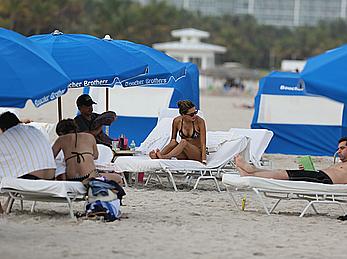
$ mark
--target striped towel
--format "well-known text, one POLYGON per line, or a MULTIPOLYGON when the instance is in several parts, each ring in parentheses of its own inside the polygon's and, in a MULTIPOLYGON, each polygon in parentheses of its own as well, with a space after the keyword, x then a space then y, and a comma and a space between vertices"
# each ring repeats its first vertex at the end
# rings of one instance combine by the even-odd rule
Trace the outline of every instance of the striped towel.
POLYGON ((41 131, 31 126, 19 124, 5 131, 4 133, 0 134, 0 178, 7 177, 19 177, 34 171, 52 168, 56 168, 55 162, 50 144, 41 131))

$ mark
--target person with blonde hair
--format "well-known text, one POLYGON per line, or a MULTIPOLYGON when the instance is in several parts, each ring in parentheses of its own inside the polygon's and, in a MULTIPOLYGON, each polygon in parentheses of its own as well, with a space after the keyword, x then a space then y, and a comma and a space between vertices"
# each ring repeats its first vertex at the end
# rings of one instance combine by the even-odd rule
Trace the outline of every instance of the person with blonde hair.
POLYGON ((198 112, 194 104, 189 100, 183 100, 178 102, 180 116, 174 118, 172 125, 172 130, 171 139, 168 145, 167 145, 161 150, 152 150, 148 155, 153 159, 170 159, 173 157, 180 159, 196 160, 206 164, 206 128, 204 119, 197 115, 198 112), (177 135, 179 135, 181 139, 178 143, 177 139, 177 135))

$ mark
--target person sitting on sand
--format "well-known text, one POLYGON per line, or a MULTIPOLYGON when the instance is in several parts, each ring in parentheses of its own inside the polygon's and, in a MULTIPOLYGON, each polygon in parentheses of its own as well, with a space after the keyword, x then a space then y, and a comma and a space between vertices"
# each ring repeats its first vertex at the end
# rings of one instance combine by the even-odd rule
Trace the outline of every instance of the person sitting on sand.
POLYGON ((183 159, 196 160, 206 164, 206 128, 204 119, 203 119, 197 115, 198 111, 197 112, 195 105, 191 101, 187 100, 183 100, 178 102, 180 116, 174 118, 172 125, 172 131, 171 140, 169 144, 165 146, 162 150, 152 150, 148 155, 153 159, 169 159, 173 157, 179 159, 183 159), (178 133, 182 140, 179 143, 176 139, 178 133))
POLYGON ((56 128, 56 132, 59 137, 52 146, 54 156, 56 158, 61 149, 64 155, 66 166, 66 173, 59 179, 64 180, 79 181, 85 183, 89 181, 92 178, 103 176, 109 180, 114 181, 120 185, 122 184, 122 180, 120 176, 114 173, 102 173, 97 171, 93 160, 98 158, 98 152, 95 138, 92 134, 83 132, 77 133, 77 126, 73 119, 64 119, 57 124, 56 128))
POLYGON ((253 176, 267 178, 277 179, 281 180, 304 181, 320 183, 329 184, 347 184, 347 137, 342 137, 338 142, 338 148, 337 153, 339 157, 341 162, 333 165, 325 169, 317 171, 293 170, 268 170, 257 168, 249 164, 239 155, 235 159, 235 163, 239 171, 241 176, 253 176))

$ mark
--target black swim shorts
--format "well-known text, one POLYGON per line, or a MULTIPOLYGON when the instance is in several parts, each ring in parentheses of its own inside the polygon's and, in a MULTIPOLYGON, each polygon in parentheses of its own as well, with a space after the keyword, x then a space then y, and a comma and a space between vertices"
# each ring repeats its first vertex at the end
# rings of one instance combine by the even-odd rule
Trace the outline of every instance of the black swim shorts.
POLYGON ((328 184, 333 184, 333 182, 329 176, 321 170, 317 171, 296 170, 286 170, 287 174, 288 174, 289 180, 296 181, 303 181, 319 183, 328 184))
POLYGON ((40 180, 42 179, 34 175, 29 174, 25 174, 27 175, 24 175, 18 178, 30 180, 40 180))

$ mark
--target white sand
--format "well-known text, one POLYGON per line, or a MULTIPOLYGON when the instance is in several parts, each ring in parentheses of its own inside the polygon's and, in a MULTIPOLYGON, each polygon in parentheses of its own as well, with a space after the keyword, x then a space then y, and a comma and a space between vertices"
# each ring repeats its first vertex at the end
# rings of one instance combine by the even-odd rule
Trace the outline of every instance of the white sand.
MULTIPOLYGON (((202 183, 200 190, 192 191, 182 182, 178 183, 179 192, 174 193, 167 183, 164 187, 153 183, 149 187, 127 188, 127 193, 122 210, 126 218, 112 223, 88 221, 79 221, 77 224, 70 220, 65 205, 50 203, 38 203, 36 213, 30 214, 30 202, 25 202, 25 212, 20 212, 18 203, 15 205, 13 213, 0 218, 0 258, 114 258, 248 258, 252 257, 267 258, 346 258, 347 248, 344 244, 347 235, 344 229, 347 223, 335 219, 342 212, 330 206, 322 205, 317 209, 325 215, 310 214, 302 218, 297 217, 305 204, 304 202, 283 202, 278 209, 279 213, 269 216, 265 215, 259 203, 253 193, 247 193, 247 210, 243 212, 235 209, 226 191, 219 193, 214 190, 214 185, 207 181, 202 183)), ((231 127, 249 127, 254 110, 240 107, 244 104, 251 105, 253 99, 244 97, 210 97, 202 96, 201 106, 206 118, 209 130, 225 130, 231 127)), ((22 114, 34 119, 44 121, 54 121, 55 107, 50 104, 39 111, 31 109, 22 114)), ((273 163, 273 168, 296 168, 296 156, 266 155, 273 163)), ((326 157, 315 157, 314 161, 318 168, 326 166, 333 160, 326 157)), ((83 203, 74 205, 76 209, 83 210, 83 203)), ((243 197, 240 193, 239 200, 243 197)))

